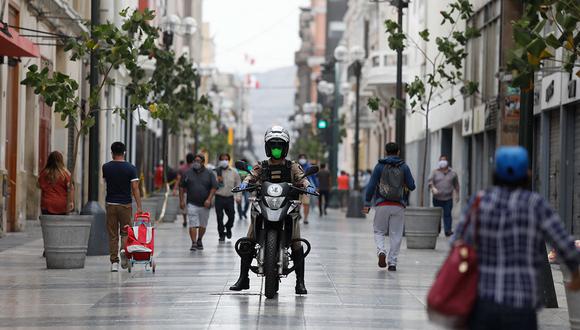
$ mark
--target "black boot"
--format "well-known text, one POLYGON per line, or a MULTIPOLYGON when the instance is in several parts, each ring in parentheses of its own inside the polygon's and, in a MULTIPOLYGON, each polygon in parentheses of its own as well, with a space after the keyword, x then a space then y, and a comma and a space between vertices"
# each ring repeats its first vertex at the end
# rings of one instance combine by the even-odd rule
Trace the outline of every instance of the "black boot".
POLYGON ((246 290, 250 288, 249 283, 250 283, 248 275, 252 259, 250 258, 242 258, 241 263, 240 271, 240 275, 236 283, 230 287, 230 290, 235 291, 237 291, 246 290))
POLYGON ((304 283, 304 271, 305 273, 304 267, 305 263, 304 262, 304 254, 303 247, 292 252, 293 256, 292 256, 294 264, 296 277, 296 281, 295 294, 307 295, 307 290, 304 283))

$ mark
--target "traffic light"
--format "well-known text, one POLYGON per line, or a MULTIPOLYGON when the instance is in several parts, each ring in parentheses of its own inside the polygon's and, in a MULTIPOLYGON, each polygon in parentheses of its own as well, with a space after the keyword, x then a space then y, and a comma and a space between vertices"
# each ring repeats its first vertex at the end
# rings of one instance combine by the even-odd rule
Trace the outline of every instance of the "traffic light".
POLYGON ((321 118, 319 119, 318 120, 317 125, 318 129, 326 129, 328 127, 328 123, 326 119, 321 118))

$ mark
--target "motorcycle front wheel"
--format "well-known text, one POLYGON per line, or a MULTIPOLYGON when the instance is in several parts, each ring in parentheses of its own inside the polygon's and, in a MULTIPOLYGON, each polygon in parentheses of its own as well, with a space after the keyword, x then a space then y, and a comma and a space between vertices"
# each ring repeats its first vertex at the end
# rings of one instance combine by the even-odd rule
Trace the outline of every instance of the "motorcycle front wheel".
POLYGON ((266 239, 264 261, 265 289, 265 296, 269 299, 273 298, 276 294, 278 290, 279 276, 278 278, 277 263, 278 259, 277 255, 278 249, 278 238, 277 231, 273 229, 269 229, 266 234, 266 239))

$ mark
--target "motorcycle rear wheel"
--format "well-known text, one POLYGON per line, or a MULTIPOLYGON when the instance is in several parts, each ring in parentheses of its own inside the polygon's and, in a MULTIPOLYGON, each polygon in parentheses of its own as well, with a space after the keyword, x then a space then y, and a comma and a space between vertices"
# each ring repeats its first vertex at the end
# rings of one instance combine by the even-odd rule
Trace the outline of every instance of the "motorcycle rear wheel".
POLYGON ((278 250, 277 237, 277 231, 271 228, 266 234, 266 239, 264 261, 265 289, 265 294, 266 298, 270 299, 274 297, 278 290, 279 285, 279 280, 277 268, 277 263, 278 259, 277 254, 278 250))

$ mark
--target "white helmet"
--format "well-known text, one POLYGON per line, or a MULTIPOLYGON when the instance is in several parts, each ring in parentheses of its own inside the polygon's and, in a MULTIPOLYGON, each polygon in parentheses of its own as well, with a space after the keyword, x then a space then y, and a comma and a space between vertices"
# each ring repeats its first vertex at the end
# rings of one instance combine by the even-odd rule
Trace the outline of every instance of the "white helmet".
POLYGON ((264 140, 265 144, 265 149, 267 157, 273 157, 277 159, 281 158, 286 157, 288 153, 290 140, 290 136, 287 130, 281 126, 273 126, 266 131, 264 140), (278 149, 274 152, 273 154, 273 149, 278 149))

